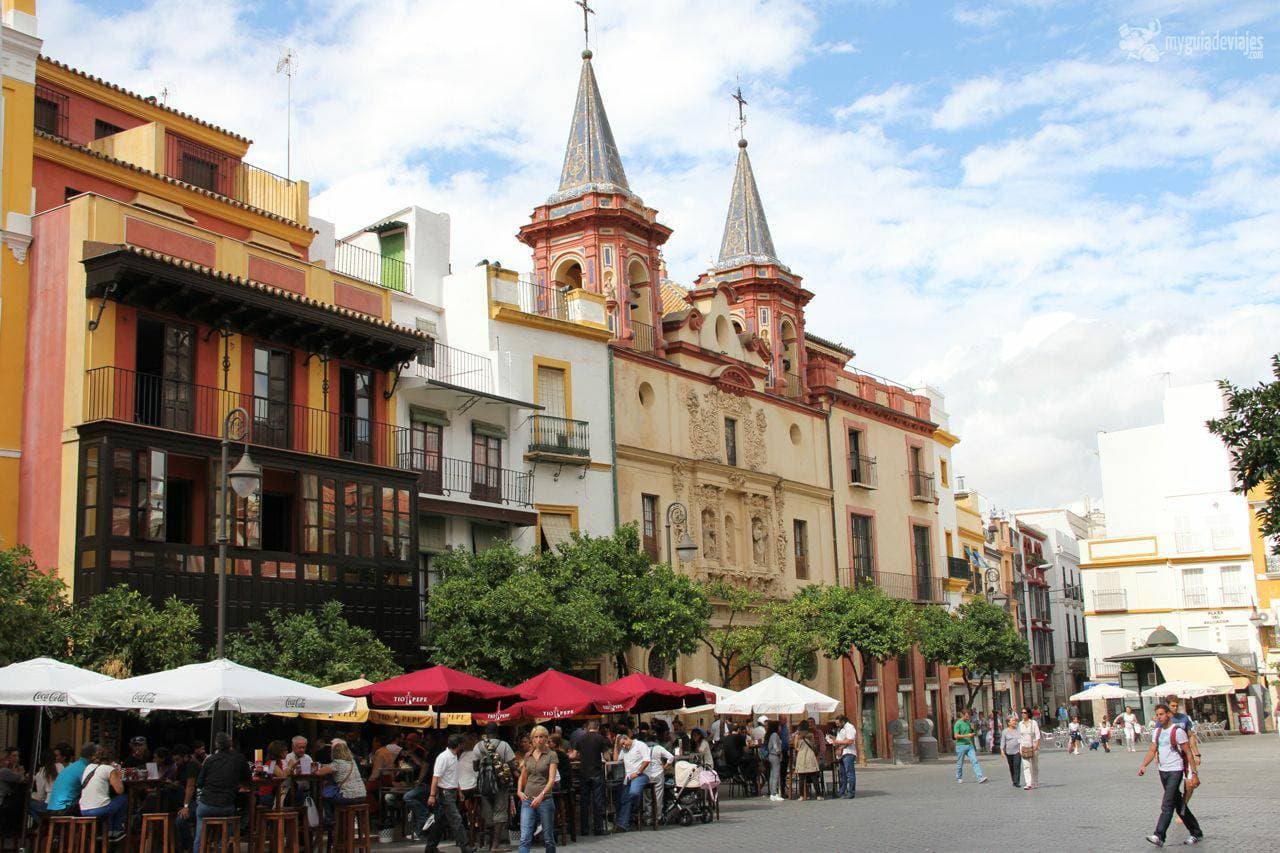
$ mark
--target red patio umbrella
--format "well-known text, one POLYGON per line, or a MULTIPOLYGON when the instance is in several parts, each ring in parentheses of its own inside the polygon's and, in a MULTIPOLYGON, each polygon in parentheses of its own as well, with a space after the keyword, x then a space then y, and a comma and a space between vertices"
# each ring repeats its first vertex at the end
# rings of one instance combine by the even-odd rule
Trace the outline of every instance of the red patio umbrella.
POLYGON ((636 713, 649 713, 705 704, 715 702, 715 696, 700 689, 638 672, 612 682, 608 687, 630 697, 633 703, 631 710, 636 713))
POLYGON ((631 709, 632 701, 625 694, 608 687, 553 670, 548 670, 512 688, 528 697, 523 701, 489 714, 476 716, 478 722, 506 722, 519 719, 564 719, 581 716, 620 713, 631 709))
POLYGON ((443 666, 436 666, 409 673, 376 683, 343 691, 342 695, 367 698, 371 706, 389 708, 431 708, 438 712, 480 712, 493 711, 502 705, 518 702, 523 698, 522 692, 443 666))

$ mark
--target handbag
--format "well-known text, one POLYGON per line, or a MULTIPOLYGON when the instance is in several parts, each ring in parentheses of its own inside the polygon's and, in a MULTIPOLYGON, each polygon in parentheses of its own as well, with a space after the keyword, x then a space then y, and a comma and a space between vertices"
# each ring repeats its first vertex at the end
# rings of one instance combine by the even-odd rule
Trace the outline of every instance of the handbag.
POLYGON ((308 825, 312 828, 317 828, 320 824, 320 813, 313 799, 309 795, 304 798, 304 806, 306 810, 308 825))
POLYGON ((1022 746, 1020 749, 1020 754, 1021 758, 1029 760, 1035 756, 1035 751, 1034 747, 1022 746))

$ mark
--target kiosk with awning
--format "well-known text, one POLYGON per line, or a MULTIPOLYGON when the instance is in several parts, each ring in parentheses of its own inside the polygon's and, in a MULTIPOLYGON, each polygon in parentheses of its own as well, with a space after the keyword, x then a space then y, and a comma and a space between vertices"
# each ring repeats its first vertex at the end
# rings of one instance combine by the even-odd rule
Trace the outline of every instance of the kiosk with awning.
MULTIPOLYGON (((1162 682, 1188 684, 1204 687, 1207 691, 1195 691, 1202 697, 1230 696, 1239 687, 1228 673, 1219 654, 1209 650, 1181 646, 1176 635, 1160 625, 1148 638, 1144 645, 1131 651, 1107 657, 1106 661, 1132 665, 1133 673, 1122 672, 1120 678, 1121 686, 1138 690, 1142 695, 1142 707, 1146 720, 1152 719, 1155 705, 1163 698, 1150 688, 1162 682)), ((1237 725, 1231 701, 1218 700, 1220 708, 1229 719, 1233 728, 1237 725)))

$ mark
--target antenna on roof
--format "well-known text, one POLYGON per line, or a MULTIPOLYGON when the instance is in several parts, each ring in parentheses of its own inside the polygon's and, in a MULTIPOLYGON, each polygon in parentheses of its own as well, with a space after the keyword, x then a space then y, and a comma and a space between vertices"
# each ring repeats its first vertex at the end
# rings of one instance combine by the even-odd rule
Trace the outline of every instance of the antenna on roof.
POLYGON ((291 48, 286 47, 282 52, 276 68, 276 73, 284 73, 287 78, 287 115, 286 138, 286 178, 291 180, 291 117, 292 95, 292 82, 298 66, 298 57, 296 52, 291 48))
POLYGON ((162 88, 159 94, 159 101, 162 106, 167 106, 167 101, 172 93, 166 84, 162 88))

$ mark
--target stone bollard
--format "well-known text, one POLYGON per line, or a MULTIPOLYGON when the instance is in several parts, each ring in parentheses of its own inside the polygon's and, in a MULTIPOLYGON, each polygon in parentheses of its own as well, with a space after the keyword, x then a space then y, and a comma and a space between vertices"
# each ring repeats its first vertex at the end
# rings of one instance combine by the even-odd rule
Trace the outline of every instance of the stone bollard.
POLYGON ((910 729, 906 722, 900 719, 889 721, 888 727, 889 733, 893 741, 894 764, 913 764, 917 762, 914 752, 912 742, 908 734, 910 729))
POLYGON ((917 756, 919 761, 937 760, 939 756, 938 740, 933 735, 934 725, 932 720, 925 718, 914 721, 914 728, 917 735, 917 756))

